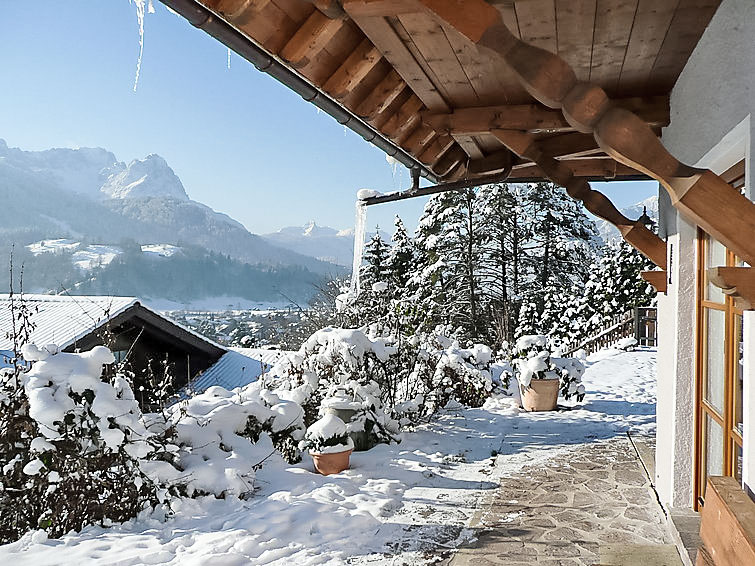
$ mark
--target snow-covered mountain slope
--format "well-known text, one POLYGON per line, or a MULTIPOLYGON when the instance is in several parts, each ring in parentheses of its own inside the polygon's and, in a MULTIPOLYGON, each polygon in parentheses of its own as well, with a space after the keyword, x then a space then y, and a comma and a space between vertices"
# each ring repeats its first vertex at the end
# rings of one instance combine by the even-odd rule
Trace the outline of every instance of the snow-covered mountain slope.
MULTIPOLYGON (((282 228, 276 232, 265 234, 262 237, 271 244, 305 255, 343 266, 348 266, 352 265, 353 253, 354 233, 353 228, 338 230, 325 226, 318 226, 314 220, 303 226, 292 226, 282 228)), ((381 236, 386 242, 390 241, 390 234, 381 230, 381 236)), ((368 239, 373 236, 374 232, 366 234, 368 239)))
POLYGON ((4 204, 4 221, 0 236, 0 245, 7 247, 10 242, 25 246, 35 241, 68 238, 106 244, 117 244, 126 238, 145 245, 156 242, 174 245, 189 244, 202 246, 208 250, 229 255, 236 260, 252 264, 299 266, 321 274, 338 272, 339 267, 276 245, 250 232, 240 223, 225 215, 189 198, 179 178, 162 157, 154 154, 127 164, 119 162, 113 154, 101 148, 57 149, 42 151, 26 151, 9 147, 0 139, 0 198, 4 204))
MULTIPOLYGON (((643 213, 643 210, 647 209, 647 215, 657 223, 658 219, 658 196, 654 195, 644 200, 624 208, 620 210, 626 217, 636 221, 643 213)), ((599 237, 606 243, 613 241, 619 240, 621 237, 619 232, 613 225, 601 219, 596 219, 596 226, 599 237)))

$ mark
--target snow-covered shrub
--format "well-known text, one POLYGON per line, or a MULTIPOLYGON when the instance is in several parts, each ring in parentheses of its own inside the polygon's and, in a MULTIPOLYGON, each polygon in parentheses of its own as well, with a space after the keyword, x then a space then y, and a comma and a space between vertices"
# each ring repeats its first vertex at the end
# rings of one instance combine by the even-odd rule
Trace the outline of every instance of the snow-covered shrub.
POLYGON ((446 327, 438 327, 434 331, 406 336, 375 325, 367 329, 325 328, 313 334, 298 352, 279 361, 269 374, 274 377, 268 386, 281 398, 296 402, 304 408, 306 424, 311 424, 320 416, 323 403, 327 406, 346 402, 356 413, 348 425, 350 431, 365 430, 382 442, 391 441, 398 430, 397 420, 404 425, 430 415, 447 404, 452 399, 467 405, 481 406, 493 389, 490 367, 492 354, 490 348, 479 344, 463 348, 446 327))
POLYGON ((300 450, 306 449, 315 454, 323 454, 343 452, 354 448, 354 444, 347 431, 346 425, 339 417, 328 413, 308 427, 304 437, 300 444, 300 450))
POLYGON ((0 380, 0 467, 3 471, 0 486, 0 542, 14 540, 30 529, 41 528, 54 537, 96 522, 105 524, 127 520, 145 508, 165 501, 170 491, 169 486, 154 480, 139 466, 142 461, 160 460, 167 466, 172 466, 178 447, 170 442, 172 431, 164 426, 160 435, 148 429, 128 382, 119 374, 107 381, 102 379, 103 366, 114 363, 113 354, 102 345, 82 354, 59 353, 54 344, 40 348, 26 344, 22 349, 23 359, 33 364, 27 373, 7 369, 0 380))
POLYGON ((560 394, 567 400, 574 396, 580 401, 584 398, 585 390, 580 381, 585 369, 583 365, 575 358, 561 358, 553 356, 548 337, 543 335, 528 335, 518 338, 515 347, 514 356, 511 362, 513 373, 521 387, 528 388, 533 380, 560 379, 560 394))
POLYGON ((278 450, 289 461, 298 461, 299 453, 296 447, 304 432, 302 408, 297 403, 281 400, 255 383, 232 392, 218 386, 210 387, 206 391, 172 407, 167 423, 174 428, 179 451, 175 467, 166 465, 162 462, 150 462, 142 465, 150 475, 170 484, 180 482, 189 496, 211 494, 219 497, 244 496, 252 491, 256 470, 278 450))

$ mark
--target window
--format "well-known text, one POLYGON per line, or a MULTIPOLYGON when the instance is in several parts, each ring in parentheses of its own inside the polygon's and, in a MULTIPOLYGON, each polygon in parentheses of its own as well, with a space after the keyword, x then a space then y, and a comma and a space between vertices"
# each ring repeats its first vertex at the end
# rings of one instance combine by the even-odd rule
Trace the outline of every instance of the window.
MULTIPOLYGON (((734 254, 700 229, 698 236, 698 295, 697 348, 697 414, 695 488, 696 507, 702 501, 708 476, 725 475, 741 479, 743 435, 742 420, 743 392, 743 335, 742 312, 731 296, 726 295, 707 279, 707 268, 719 266, 739 266, 744 265, 734 254)), ((721 176, 737 188, 744 185, 744 162, 740 162, 721 176)))

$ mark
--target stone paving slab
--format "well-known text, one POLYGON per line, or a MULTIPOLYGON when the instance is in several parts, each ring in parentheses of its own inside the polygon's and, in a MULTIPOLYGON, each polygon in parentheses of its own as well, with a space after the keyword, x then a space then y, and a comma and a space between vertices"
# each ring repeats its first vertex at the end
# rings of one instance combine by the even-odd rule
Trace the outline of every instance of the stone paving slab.
POLYGON ((623 544, 642 545, 672 544, 664 516, 635 450, 626 436, 612 439, 577 445, 541 466, 525 469, 515 476, 502 479, 500 487, 481 509, 479 524, 470 526, 479 529, 476 542, 458 551, 450 562, 451 566, 489 566, 493 565, 522 566, 532 564, 543 564, 555 566, 599 565, 599 550, 609 545, 623 544))

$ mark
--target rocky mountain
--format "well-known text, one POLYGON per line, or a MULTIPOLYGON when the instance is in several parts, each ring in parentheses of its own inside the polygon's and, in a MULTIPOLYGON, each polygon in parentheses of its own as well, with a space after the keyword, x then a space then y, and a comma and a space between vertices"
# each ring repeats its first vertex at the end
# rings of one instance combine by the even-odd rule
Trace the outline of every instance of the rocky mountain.
POLYGON ((25 245, 44 239, 68 238, 84 239, 97 244, 116 244, 124 238, 147 244, 157 242, 180 246, 184 244, 201 246, 210 251, 226 254, 241 262, 274 266, 299 266, 319 274, 330 274, 340 270, 332 264, 277 246, 250 232, 240 223, 225 215, 189 198, 180 180, 163 158, 154 154, 127 164, 118 161, 112 153, 100 148, 54 149, 43 151, 26 151, 9 147, 0 139, 0 197, 4 203, 5 219, 0 230, 0 244, 10 240, 25 245), (20 239, 11 236, 20 232, 20 239))
MULTIPOLYGON (((330 227, 317 225, 313 220, 303 226, 295 226, 285 227, 273 233, 264 234, 262 237, 271 244, 302 254, 314 257, 320 260, 344 266, 352 266, 354 235, 353 229, 338 230, 330 227)), ((391 235, 381 229, 381 237, 389 243, 391 235)), ((374 232, 366 233, 366 238, 372 237, 374 232)))
MULTIPOLYGON (((658 196, 654 195, 644 200, 619 210, 628 218, 634 220, 639 219, 645 209, 648 215, 656 224, 658 220, 658 196)), ((611 224, 601 219, 595 221, 599 237, 605 242, 615 241, 621 238, 620 234, 616 228, 611 224)))
MULTIPOLYGON (((80 292, 140 294, 144 298, 166 298, 177 301, 224 295, 253 300, 281 300, 282 294, 304 302, 324 276, 344 273, 344 268, 280 246, 248 231, 239 221, 190 199, 180 179, 161 156, 153 154, 126 164, 117 160, 114 154, 102 148, 60 149, 31 152, 9 147, 0 139, 0 194, 4 215, 0 228, 0 264, 6 264, 12 249, 17 265, 24 265, 24 285, 27 290, 51 291, 63 288, 80 292)), ((1 288, 8 289, 7 269, 0 270, 1 288)))

